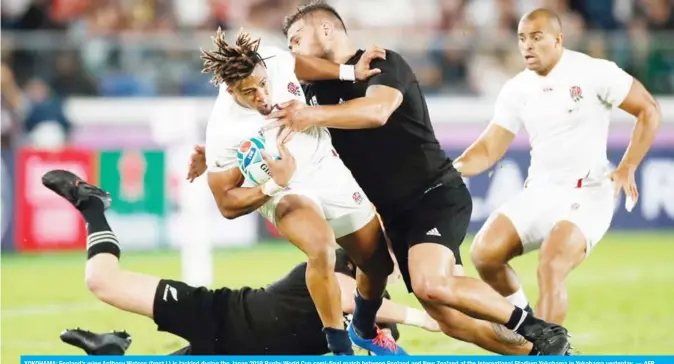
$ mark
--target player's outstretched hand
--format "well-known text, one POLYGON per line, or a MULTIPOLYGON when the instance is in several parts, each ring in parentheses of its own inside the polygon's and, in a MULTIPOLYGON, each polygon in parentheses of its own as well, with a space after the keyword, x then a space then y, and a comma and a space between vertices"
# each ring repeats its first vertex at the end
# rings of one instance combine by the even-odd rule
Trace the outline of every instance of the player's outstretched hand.
POLYGON ((279 143, 278 146, 279 155, 280 159, 274 159, 269 154, 264 151, 261 152, 262 157, 269 167, 269 171, 272 178, 276 184, 282 187, 285 187, 289 184, 296 169, 295 159, 283 143, 279 143))
MULTIPOLYGON (((619 167, 611 173, 610 177, 614 184, 615 194, 616 200, 619 196, 621 188, 626 195, 627 201, 626 206, 630 205, 633 207, 637 202, 639 195, 635 179, 635 169, 628 167, 619 167)), ((627 210, 631 210, 630 206, 627 210)))
POLYGON ((195 145, 192 153, 190 157, 189 169, 187 174, 186 179, 191 183, 205 172, 207 168, 206 164, 205 151, 204 146, 200 145, 195 145))
POLYGON ((382 72, 380 69, 376 68, 371 69, 371 62, 377 59, 386 59, 386 53, 385 49, 379 47, 373 46, 364 52, 357 64, 355 66, 355 75, 357 80, 362 81, 366 80, 371 77, 382 72))

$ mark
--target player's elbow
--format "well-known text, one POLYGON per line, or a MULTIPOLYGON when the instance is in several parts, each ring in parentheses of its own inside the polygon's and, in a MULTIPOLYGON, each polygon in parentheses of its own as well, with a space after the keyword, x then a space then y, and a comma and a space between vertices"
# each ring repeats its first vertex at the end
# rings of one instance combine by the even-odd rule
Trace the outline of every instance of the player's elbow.
POLYGON ((384 103, 378 103, 372 110, 369 114, 370 120, 373 128, 384 126, 387 122, 395 109, 393 109, 388 105, 384 103))
POLYGON ((651 99, 644 103, 644 104, 641 108, 641 117, 637 118, 641 122, 649 129, 654 131, 658 129, 660 126, 662 115, 660 107, 657 101, 651 98, 651 99))
POLYGON ((240 212, 230 209, 222 207, 220 207, 220 211, 222 216, 226 219, 229 220, 233 220, 241 216, 242 215, 240 212))
POLYGON ((389 118, 391 114, 385 107, 381 106, 379 107, 378 107, 376 111, 371 114, 371 122, 373 127, 380 127, 385 125, 389 118))
POLYGON ((232 220, 244 215, 237 209, 231 207, 237 204, 233 203, 223 196, 216 201, 220 212, 223 217, 228 220, 232 220))

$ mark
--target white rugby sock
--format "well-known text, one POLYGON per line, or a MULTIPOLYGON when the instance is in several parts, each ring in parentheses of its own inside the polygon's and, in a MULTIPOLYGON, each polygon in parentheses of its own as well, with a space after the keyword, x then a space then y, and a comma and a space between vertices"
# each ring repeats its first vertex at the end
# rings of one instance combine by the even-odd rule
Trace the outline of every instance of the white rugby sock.
POLYGON ((522 288, 520 286, 520 289, 511 295, 507 296, 506 299, 516 306, 522 309, 526 308, 529 304, 529 303, 525 294, 522 288))

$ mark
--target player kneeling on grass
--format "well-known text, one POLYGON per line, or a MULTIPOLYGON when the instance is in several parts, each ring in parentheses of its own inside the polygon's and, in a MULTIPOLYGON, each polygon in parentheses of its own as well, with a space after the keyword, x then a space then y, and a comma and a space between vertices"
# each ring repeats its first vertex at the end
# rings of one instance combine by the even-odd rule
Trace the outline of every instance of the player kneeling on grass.
MULTIPOLYGON (((214 355, 317 355, 330 353, 326 336, 322 334, 323 324, 311 297, 305 276, 309 263, 298 264, 286 276, 265 288, 244 287, 239 289, 221 288, 212 290, 202 287, 192 287, 184 283, 121 269, 119 265, 121 246, 108 224, 103 211, 112 204, 108 193, 84 181, 69 171, 53 170, 42 176, 44 185, 73 204, 81 213, 87 224, 87 246, 86 283, 91 292, 101 300, 117 308, 153 318, 159 329, 184 338, 191 345, 175 354, 214 355)), ((124 333, 96 334, 80 329, 65 331, 61 339, 94 355, 122 355, 130 343, 130 338, 124 333)), ((430 331, 440 331, 437 323, 423 312, 385 299, 376 314, 376 320, 390 329, 393 335, 386 338, 393 342, 398 333, 395 324, 406 324, 420 327, 430 331)), ((354 264, 344 251, 340 249, 336 251, 335 275, 342 293, 340 300, 344 311, 341 313, 343 329, 355 305, 356 271, 354 264)))

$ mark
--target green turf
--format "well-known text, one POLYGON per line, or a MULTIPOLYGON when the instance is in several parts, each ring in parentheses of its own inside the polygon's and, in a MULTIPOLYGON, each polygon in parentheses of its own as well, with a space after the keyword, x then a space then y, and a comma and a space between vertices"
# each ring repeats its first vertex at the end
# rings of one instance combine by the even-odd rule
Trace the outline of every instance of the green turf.
MULTIPOLYGON (((674 294, 674 234, 620 234, 614 233, 601 242, 588 260, 570 278, 570 311, 566 324, 572 333, 574 345, 584 354, 674 354, 674 310, 671 299, 674 294)), ((3 255, 2 260, 2 293, 1 338, 3 363, 17 363, 20 354, 80 354, 76 350, 60 342, 58 335, 63 329, 79 326, 96 331, 127 329, 134 339, 129 354, 163 354, 179 347, 183 341, 168 334, 157 332, 151 320, 113 309, 97 302, 84 286, 83 277, 84 253, 45 255, 3 255)), ((302 259, 302 254, 285 243, 259 245, 255 248, 219 251, 214 254, 216 284, 236 287, 243 285, 257 286, 270 283, 302 259)), ((417 328, 402 328, 402 344, 412 354, 479 354, 484 352, 470 345, 448 338, 441 334, 428 333, 417 328)), ((180 278, 180 260, 177 252, 124 253, 122 261, 124 267, 169 278, 180 278)), ((527 294, 534 301, 536 296, 536 253, 515 261, 515 267, 521 274, 527 294)), ((400 283, 390 288, 395 299, 415 305, 414 298, 407 294, 400 283)), ((468 274, 475 275, 474 270, 469 265, 468 274)))

